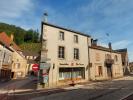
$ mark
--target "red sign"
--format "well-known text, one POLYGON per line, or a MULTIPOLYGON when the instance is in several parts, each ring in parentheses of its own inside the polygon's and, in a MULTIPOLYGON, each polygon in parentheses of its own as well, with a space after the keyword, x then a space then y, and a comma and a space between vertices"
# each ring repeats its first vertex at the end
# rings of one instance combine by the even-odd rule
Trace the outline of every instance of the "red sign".
POLYGON ((33 72, 34 71, 38 71, 39 69, 39 64, 34 64, 32 67, 33 72))

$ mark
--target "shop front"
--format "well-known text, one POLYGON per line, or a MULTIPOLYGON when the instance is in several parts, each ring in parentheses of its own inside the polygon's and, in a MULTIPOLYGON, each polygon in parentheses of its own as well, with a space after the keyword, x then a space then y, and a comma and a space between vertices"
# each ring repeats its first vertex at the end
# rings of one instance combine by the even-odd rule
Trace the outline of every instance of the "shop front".
POLYGON ((63 82, 72 81, 78 81, 84 79, 85 79, 85 68, 83 67, 60 67, 59 70, 59 82, 63 82))

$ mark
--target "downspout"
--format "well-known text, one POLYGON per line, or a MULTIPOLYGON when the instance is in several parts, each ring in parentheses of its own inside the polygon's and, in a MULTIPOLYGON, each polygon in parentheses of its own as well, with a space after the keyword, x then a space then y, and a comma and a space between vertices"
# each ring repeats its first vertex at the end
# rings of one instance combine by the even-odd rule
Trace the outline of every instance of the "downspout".
POLYGON ((89 40, 87 36, 87 42, 88 54, 88 67, 87 65, 88 69, 88 81, 92 80, 90 78, 90 60, 89 47, 89 40))

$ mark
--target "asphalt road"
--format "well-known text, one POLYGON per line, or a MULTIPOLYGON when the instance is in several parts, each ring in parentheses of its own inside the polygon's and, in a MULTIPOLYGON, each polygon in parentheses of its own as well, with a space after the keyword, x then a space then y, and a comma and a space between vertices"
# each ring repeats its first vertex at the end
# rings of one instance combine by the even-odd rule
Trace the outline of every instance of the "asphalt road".
POLYGON ((54 91, 49 92, 43 91, 34 91, 29 93, 25 93, 15 94, 11 96, 10 97, 11 100, 119 100, 125 98, 125 97, 133 92, 133 76, 128 76, 130 77, 125 77, 123 78, 110 81, 99 82, 91 83, 92 84, 77 85, 73 87, 62 88, 54 91))

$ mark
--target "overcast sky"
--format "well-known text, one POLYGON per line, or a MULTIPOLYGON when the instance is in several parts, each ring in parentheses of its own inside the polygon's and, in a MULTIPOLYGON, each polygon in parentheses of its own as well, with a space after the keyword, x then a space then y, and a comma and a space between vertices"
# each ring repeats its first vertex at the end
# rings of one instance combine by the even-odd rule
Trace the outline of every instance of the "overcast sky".
POLYGON ((40 25, 43 13, 46 11, 48 12, 48 22, 51 23, 61 26, 69 28, 86 33, 99 40, 99 44, 106 46, 108 42, 112 42, 112 45, 114 49, 124 48, 128 48, 130 61, 133 61, 133 39, 132 41, 133 35, 133 12, 132 14, 133 8, 133 0, 0 0, 0 22, 4 22, 9 24, 13 24, 22 27, 26 29, 30 29, 31 28, 40 30, 40 25), (106 35, 108 32, 109 36, 106 35))

